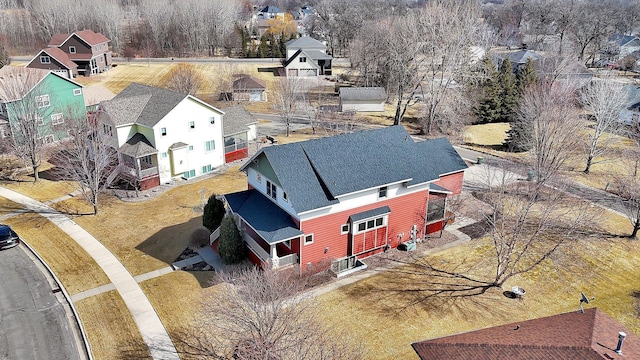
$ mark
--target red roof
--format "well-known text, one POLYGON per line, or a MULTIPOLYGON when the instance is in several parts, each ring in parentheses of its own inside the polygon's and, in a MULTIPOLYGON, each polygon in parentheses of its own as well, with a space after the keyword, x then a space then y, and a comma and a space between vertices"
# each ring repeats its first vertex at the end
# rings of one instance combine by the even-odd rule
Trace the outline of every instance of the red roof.
POLYGON ((530 320, 459 334, 413 343, 413 348, 421 359, 502 359, 506 358, 523 359, 640 359, 640 339, 626 328, 597 308, 593 308, 581 313, 579 311, 530 320), (619 332, 624 332, 627 336, 622 346, 622 355, 615 353, 619 332))
POLYGON ((100 33, 95 33, 94 31, 90 30, 81 30, 83 31, 79 31, 75 32, 76 35, 86 42, 91 45, 95 45, 111 41, 107 38, 107 37, 100 33))
POLYGON ((48 45, 49 47, 56 46, 61 46, 71 35, 75 35, 89 45, 95 45, 111 41, 107 37, 100 33, 96 33, 91 30, 83 30, 81 31, 77 31, 72 34, 57 34, 53 35, 48 45))
MULTIPOLYGON (((44 52, 56 60, 62 65, 69 69, 77 68, 77 64, 70 60, 68 54, 67 54, 59 48, 52 47, 50 48, 45 48, 40 52, 44 52)), ((35 56, 39 59, 39 54, 35 56)))

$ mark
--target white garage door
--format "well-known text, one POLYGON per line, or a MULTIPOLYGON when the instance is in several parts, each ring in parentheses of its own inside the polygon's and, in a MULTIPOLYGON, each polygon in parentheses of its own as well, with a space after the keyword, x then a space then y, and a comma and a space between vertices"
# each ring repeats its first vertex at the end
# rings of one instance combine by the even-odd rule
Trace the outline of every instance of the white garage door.
POLYGON ((250 91, 249 96, 249 101, 262 101, 261 91, 250 91))
POLYGON ((67 70, 52 70, 52 72, 57 74, 58 75, 62 76, 66 78, 68 78, 68 74, 69 75, 67 70))
POLYGON ((317 76, 317 69, 300 69, 299 72, 299 76, 317 76))

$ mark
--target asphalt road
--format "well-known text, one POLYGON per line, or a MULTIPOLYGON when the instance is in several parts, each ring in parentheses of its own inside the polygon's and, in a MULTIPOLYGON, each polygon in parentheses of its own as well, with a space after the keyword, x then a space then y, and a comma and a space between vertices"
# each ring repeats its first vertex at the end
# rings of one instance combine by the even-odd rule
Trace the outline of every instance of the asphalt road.
POLYGON ((64 299, 60 293, 53 293, 50 283, 41 270, 36 264, 37 260, 29 256, 25 248, 19 246, 11 249, 0 251, 0 359, 33 360, 47 359, 56 360, 66 360, 81 359, 69 318, 62 303, 64 299))

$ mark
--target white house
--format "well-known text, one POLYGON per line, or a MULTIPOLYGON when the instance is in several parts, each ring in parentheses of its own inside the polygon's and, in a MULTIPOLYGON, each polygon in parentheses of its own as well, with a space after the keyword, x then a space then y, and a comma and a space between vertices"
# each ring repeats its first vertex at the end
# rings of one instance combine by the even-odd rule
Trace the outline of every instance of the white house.
POLYGON ((379 112, 384 112, 384 106, 387 96, 384 88, 380 87, 342 87, 339 94, 340 100, 340 107, 341 111, 379 112))
POLYGON ((176 178, 188 179, 209 173, 217 167, 224 164, 223 119, 224 112, 190 95, 150 86, 132 83, 113 99, 100 105, 97 116, 103 125, 104 133, 113 137, 113 144, 118 150, 121 170, 118 175, 122 179, 131 182, 143 190, 168 182, 176 178))
POLYGON ((286 53, 287 59, 284 64, 287 76, 296 76, 305 77, 323 75, 331 75, 332 71, 331 63, 332 57, 326 53, 326 45, 319 41, 307 36, 306 36, 286 42, 286 53))

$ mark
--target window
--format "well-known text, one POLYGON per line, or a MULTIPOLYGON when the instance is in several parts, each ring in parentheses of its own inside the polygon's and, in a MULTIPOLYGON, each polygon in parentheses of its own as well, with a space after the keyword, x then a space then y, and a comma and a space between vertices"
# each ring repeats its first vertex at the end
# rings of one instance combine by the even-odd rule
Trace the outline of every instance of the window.
POLYGON ((277 186, 269 181, 268 180, 266 184, 267 188, 267 194, 269 197, 270 195, 272 199, 277 200, 277 186))
POLYGON ((208 173, 212 171, 212 167, 209 163, 209 165, 203 166, 202 169, 202 173, 204 174, 208 173))
POLYGON ((54 142, 54 135, 48 135, 44 137, 43 143, 46 144, 50 144, 54 142))
POLYGON ((103 131, 105 135, 113 136, 113 131, 111 126, 107 124, 103 124, 103 131))
POLYGON ((258 173, 257 175, 257 179, 258 183, 261 183, 262 178, 261 174, 258 173))
POLYGON ((305 235, 304 240, 304 245, 311 244, 314 242, 314 234, 308 234, 310 235, 305 235))
POLYGON ((192 177, 195 177, 195 169, 194 169, 192 170, 191 170, 184 172, 183 177, 186 179, 188 179, 192 177))
POLYGON ((210 117, 209 122, 211 123, 209 124, 214 124, 215 122, 215 117, 210 117))
POLYGON ((302 63, 306 62, 306 57, 301 57, 299 58, 300 62, 304 62, 302 63))
POLYGON ((194 150, 194 146, 193 145, 189 145, 188 148, 189 151, 193 151, 194 150))
POLYGON ((388 187, 386 186, 382 187, 380 187, 379 190, 378 197, 381 198, 386 198, 387 196, 388 187))
POLYGON ((161 155, 162 158, 167 158, 168 156, 167 152, 163 152, 161 155))
POLYGON ((42 117, 38 116, 36 116, 36 119, 37 125, 41 125, 40 126, 44 125, 44 119, 42 117))
POLYGON ((40 56, 40 60, 41 64, 49 64, 51 63, 50 58, 49 56, 40 56))
POLYGON ((140 161, 143 163, 150 165, 152 165, 152 157, 151 155, 147 155, 140 158, 140 161))
POLYGON ((82 90, 79 88, 73 90, 73 94, 74 96, 78 96, 82 94, 82 90))
POLYGON ((50 106, 50 102, 49 95, 40 95, 42 96, 38 96, 35 98, 37 107, 39 108, 48 107, 50 106))
POLYGON ((209 152, 215 150, 215 140, 205 141, 205 152, 209 152))
POLYGON ((189 127, 190 129, 194 129, 195 127, 195 122, 193 121, 189 121, 189 127))
POLYGON ((286 240, 288 241, 283 242, 284 245, 290 249, 291 247, 291 240, 286 240))
POLYGON ((160 129, 161 135, 162 136, 166 136, 167 134, 167 129, 163 127, 163 128, 160 129))
POLYGON ((62 113, 51 114, 51 121, 52 125, 56 125, 61 124, 64 122, 63 115, 62 113))
POLYGON ((69 46, 69 53, 71 54, 75 54, 76 52, 76 47, 74 46, 69 46))
MULTIPOLYGON (((361 232, 370 230, 382 227, 386 225, 386 215, 385 215, 370 219, 357 223, 357 232, 361 232)), ((342 226, 342 234, 349 232, 349 223, 342 226)))
POLYGON ((350 225, 347 223, 348 224, 343 224, 341 227, 341 234, 346 234, 348 233, 350 229, 350 225))
POLYGON ((428 201, 427 210, 427 222, 430 222, 444 219, 445 215, 446 199, 445 195, 440 197, 430 197, 428 201))
POLYGON ((284 201, 288 201, 287 193, 283 191, 283 195, 282 196, 284 201))

